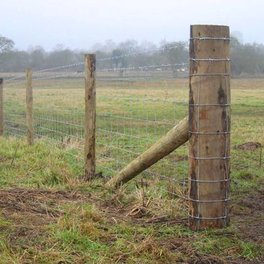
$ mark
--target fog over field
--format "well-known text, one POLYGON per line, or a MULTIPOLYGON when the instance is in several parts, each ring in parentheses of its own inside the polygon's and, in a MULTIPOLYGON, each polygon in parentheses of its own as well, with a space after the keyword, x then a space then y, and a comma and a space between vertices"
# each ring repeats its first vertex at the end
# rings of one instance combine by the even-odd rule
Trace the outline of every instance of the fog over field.
POLYGON ((121 42, 128 39, 135 39, 140 42, 147 40, 158 44, 161 40, 174 41, 186 41, 189 36, 189 24, 228 24, 233 32, 242 32, 237 34, 241 41, 264 43, 264 35, 262 33, 264 1, 260 0, 245 1, 238 0, 228 1, 204 0, 198 1, 192 0, 178 1, 166 0, 162 1, 156 0, 135 1, 107 0, 77 0, 73 1, 51 0, 42 1, 28 0, 1 1, 0 34, 14 40, 17 49, 24 50, 39 45, 48 50, 52 50, 59 43, 71 49, 86 49, 91 47, 96 43, 102 43, 107 40, 111 39, 116 42, 121 42))

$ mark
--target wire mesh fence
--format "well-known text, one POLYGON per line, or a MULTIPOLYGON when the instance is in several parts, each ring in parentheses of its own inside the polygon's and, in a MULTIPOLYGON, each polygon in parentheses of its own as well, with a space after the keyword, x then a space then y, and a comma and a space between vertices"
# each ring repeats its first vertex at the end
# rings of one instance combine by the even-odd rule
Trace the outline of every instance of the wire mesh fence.
POLYGON ((34 132, 37 137, 44 137, 58 141, 62 144, 70 146, 71 144, 77 149, 82 150, 83 139, 84 135, 84 129, 83 125, 84 119, 84 110, 83 103, 84 99, 83 82, 83 75, 77 72, 75 68, 79 65, 73 65, 67 68, 66 72, 64 68, 62 72, 46 71, 42 71, 34 75, 33 79, 34 99, 34 132))
POLYGON ((237 78, 232 80, 232 112, 231 135, 231 167, 233 174, 238 174, 239 176, 248 175, 248 179, 250 180, 250 175, 255 175, 257 170, 263 170, 263 159, 264 133, 264 126, 263 121, 264 107, 263 100, 264 96, 263 83, 263 78, 246 78, 241 79, 237 78))
MULTIPOLYGON (((178 66, 180 71, 174 71, 174 65, 156 65, 115 69, 110 69, 99 71, 97 75, 97 134, 98 162, 97 163, 98 169, 108 176, 114 176, 116 173, 148 148, 164 135, 183 118, 187 115, 188 109, 187 100, 188 96, 186 75, 187 76, 186 68, 180 68, 187 65, 182 64, 178 66), (180 72, 181 78, 177 77, 180 72)), ((186 184, 187 168, 187 151, 186 148, 170 155, 141 174, 145 180, 150 179, 156 185, 161 184, 164 193, 175 195, 172 182, 186 184), (164 185, 165 181, 170 182, 168 190, 168 185, 164 185)), ((98 64, 100 69, 100 60, 98 64)))
MULTIPOLYGON (((180 120, 187 115, 188 110, 187 101, 188 96, 187 81, 188 72, 186 63, 142 65, 136 64, 126 67, 113 67, 113 57, 109 58, 102 58, 97 61, 97 93, 96 159, 97 171, 105 178, 110 178, 131 161, 143 152, 171 129, 180 120)), ((84 133, 84 67, 83 63, 69 65, 36 71, 33 70, 33 104, 34 134, 35 138, 45 138, 53 140, 65 147, 81 162, 83 162, 84 133)), ((151 184, 160 186, 164 195, 179 195, 178 187, 174 187, 174 182, 178 186, 187 186, 187 147, 173 153, 146 171, 142 175, 146 181, 151 179, 151 184)), ((9 77, 5 83, 5 130, 8 135, 25 136, 26 132, 25 80, 24 73, 9 77)), ((124 55, 133 61, 135 54, 124 55)))
POLYGON ((26 99, 25 80, 25 76, 18 74, 17 76, 8 78, 6 82, 4 82, 4 94, 3 98, 4 110, 4 133, 8 135, 17 136, 21 137, 25 135, 26 131, 26 99))
MULTIPOLYGON (((131 53, 117 58, 129 58, 130 63, 125 67, 115 64, 115 58, 101 58, 97 59, 96 118, 96 160, 97 172, 105 178, 110 178, 131 161, 153 144, 188 114, 188 63, 155 63, 147 65, 142 61, 138 61, 138 55, 131 53)), ((34 134, 36 139, 46 138, 66 148, 79 164, 83 164, 84 132, 84 63, 79 63, 35 71, 33 69, 33 104, 34 134)), ((235 168, 248 169, 262 166, 262 155, 261 148, 254 152, 244 153, 238 146, 248 141, 260 142, 263 146, 263 105, 260 100, 250 102, 246 102, 245 97, 251 92, 248 90, 242 91, 235 88, 232 93, 234 97, 232 108, 232 145, 231 150, 232 164, 235 168), (254 128, 251 125, 252 112, 254 116, 254 128)), ((178 198, 187 201, 188 177, 188 143, 143 172, 133 184, 150 188, 152 196, 158 196, 165 199, 178 198)), ((26 102, 25 73, 4 75, 4 110, 5 134, 15 136, 26 136, 26 102)), ((239 86, 234 80, 234 87, 239 86)))

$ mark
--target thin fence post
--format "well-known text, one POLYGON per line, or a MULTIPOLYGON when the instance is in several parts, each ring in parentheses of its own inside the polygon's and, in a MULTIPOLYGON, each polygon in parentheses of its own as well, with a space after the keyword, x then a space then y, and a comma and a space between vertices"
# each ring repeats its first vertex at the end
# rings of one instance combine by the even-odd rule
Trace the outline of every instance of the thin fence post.
POLYGON ((85 180, 89 180, 93 178, 95 174, 96 169, 95 158, 95 143, 96 121, 96 58, 95 54, 86 54, 85 57, 85 180))
POLYGON ((3 103, 3 78, 0 78, 0 136, 3 136, 4 130, 4 111, 3 107, 4 109, 3 105, 4 101, 3 103))
POLYGON ((34 141, 33 126, 33 98, 32 79, 32 71, 31 69, 27 69, 26 74, 26 114, 27 132, 27 140, 29 145, 33 145, 34 141))
POLYGON ((191 29, 190 49, 189 118, 190 143, 189 146, 189 171, 190 185, 189 198, 190 202, 189 219, 189 224, 191 229, 196 230, 211 228, 221 228, 225 226, 229 223, 229 212, 228 207, 230 179, 230 70, 229 47, 230 38, 228 26, 194 25, 191 29))

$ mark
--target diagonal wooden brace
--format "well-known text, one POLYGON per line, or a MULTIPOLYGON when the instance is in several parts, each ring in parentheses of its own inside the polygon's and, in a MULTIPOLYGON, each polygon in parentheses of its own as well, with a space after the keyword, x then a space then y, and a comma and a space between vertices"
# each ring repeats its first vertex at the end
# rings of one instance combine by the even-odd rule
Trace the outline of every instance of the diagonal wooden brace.
POLYGON ((154 164, 158 161, 166 156, 189 140, 189 130, 188 117, 186 117, 182 120, 165 135, 147 150, 130 163, 124 168, 115 176, 106 183, 106 187, 111 188, 116 188, 120 186, 129 181, 135 177, 140 173, 148 168, 154 164))

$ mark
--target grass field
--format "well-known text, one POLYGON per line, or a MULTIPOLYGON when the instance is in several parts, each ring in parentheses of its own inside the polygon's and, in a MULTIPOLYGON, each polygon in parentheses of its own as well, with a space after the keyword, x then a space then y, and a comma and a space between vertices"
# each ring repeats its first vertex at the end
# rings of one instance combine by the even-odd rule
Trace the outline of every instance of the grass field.
POLYGON ((192 232, 187 228, 186 211, 186 203, 176 197, 185 193, 184 179, 188 176, 187 145, 183 146, 167 158, 156 165, 141 178, 114 193, 104 189, 103 184, 107 178, 113 175, 124 165, 153 143, 188 113, 188 79, 145 81, 129 83, 117 81, 107 85, 103 81, 98 83, 97 96, 97 166, 103 177, 88 183, 82 182, 83 112, 83 82, 78 79, 59 80, 43 80, 34 82, 34 102, 35 130, 39 140, 30 148, 24 140, 25 131, 25 92, 22 83, 11 83, 5 88, 6 132, 8 137, 0 139, 0 157, 1 215, 0 222, 1 234, 0 241, 1 263, 263 263, 264 259, 264 198, 264 177, 261 150, 256 143, 264 144, 264 79, 236 79, 232 81, 232 185, 231 224, 227 229, 192 232), (22 139, 14 138, 11 134, 21 135, 22 139), (180 185, 171 180, 182 180, 180 185), (42 135, 53 140, 41 139, 42 135), (242 145, 248 142, 254 142, 255 144, 242 145))

